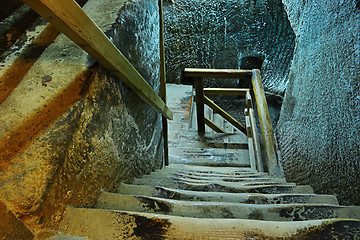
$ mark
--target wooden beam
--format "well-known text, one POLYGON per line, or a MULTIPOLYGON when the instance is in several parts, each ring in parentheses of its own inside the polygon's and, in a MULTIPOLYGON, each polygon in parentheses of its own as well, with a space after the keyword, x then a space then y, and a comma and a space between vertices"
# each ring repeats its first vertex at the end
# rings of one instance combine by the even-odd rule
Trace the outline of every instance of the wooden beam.
POLYGON ((258 134, 256 122, 255 113, 253 108, 249 108, 251 109, 248 109, 249 115, 250 124, 251 128, 251 133, 253 141, 253 145, 255 156, 256 161, 257 169, 259 172, 264 172, 263 160, 261 150, 260 142, 258 134))
POLYGON ((256 158, 255 155, 254 144, 251 130, 251 126, 248 109, 245 109, 244 112, 245 114, 246 128, 248 139, 248 145, 250 161, 250 165, 252 169, 257 170, 256 158))
POLYGON ((252 86, 256 102, 257 109, 260 122, 261 130, 262 135, 264 144, 266 159, 268 170, 271 175, 283 176, 283 172, 279 164, 277 157, 275 141, 269 112, 264 90, 261 80, 261 75, 258 69, 253 70, 252 82, 252 86))
MULTIPOLYGON (((163 0, 159 0, 158 2, 159 10, 159 36, 160 42, 159 40, 160 56, 160 96, 164 103, 166 104, 166 74, 165 61, 164 40, 164 31, 163 10, 163 0)), ((169 165, 168 141, 168 127, 167 118, 164 116, 162 116, 162 120, 164 144, 164 165, 167 166, 169 165)))
POLYGON ((220 107, 211 100, 208 97, 204 96, 204 103, 208 105, 211 108, 217 113, 227 120, 229 122, 235 127, 241 131, 242 132, 246 134, 246 130, 245 127, 230 115, 226 112, 220 107))
POLYGON ((146 81, 142 77, 132 65, 106 36, 98 26, 92 21, 75 1, 71 0, 21 0, 27 4, 34 10, 50 22, 73 41, 93 57, 122 81, 129 87, 139 96, 156 110, 169 119, 172 119, 173 115, 171 111, 146 81))
POLYGON ((203 85, 204 83, 202 78, 194 78, 195 95, 196 103, 197 117, 198 133, 202 136, 205 132, 204 113, 204 102, 203 85))
POLYGON ((249 89, 231 88, 204 88, 204 94, 207 95, 232 95, 241 96, 245 96, 247 91, 249 91, 249 89))
POLYGON ((187 77, 194 77, 215 78, 224 78, 241 79, 245 79, 249 80, 251 79, 252 71, 250 70, 229 69, 211 69, 191 68, 185 68, 184 72, 184 76, 187 77))
POLYGON ((204 116, 204 121, 206 125, 207 125, 216 132, 219 133, 227 133, 226 131, 209 119, 210 118, 205 117, 204 116))

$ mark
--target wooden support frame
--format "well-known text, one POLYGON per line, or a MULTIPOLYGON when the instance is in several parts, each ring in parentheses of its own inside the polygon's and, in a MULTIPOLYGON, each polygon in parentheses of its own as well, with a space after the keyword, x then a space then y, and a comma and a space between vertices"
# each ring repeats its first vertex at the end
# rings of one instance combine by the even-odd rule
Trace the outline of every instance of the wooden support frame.
POLYGON ((204 96, 204 103, 208 105, 211 108, 217 113, 222 116, 222 117, 228 121, 234 126, 242 132, 246 134, 246 130, 244 126, 235 119, 221 108, 211 100, 208 97, 204 96))
POLYGON ((267 165, 270 175, 283 176, 282 170, 278 162, 276 150, 276 146, 270 116, 263 86, 262 84, 260 71, 254 68, 251 83, 252 81, 252 87, 255 98, 258 114, 260 121, 261 132, 262 134, 267 165))
MULTIPOLYGON (((192 82, 193 79, 206 78, 234 78, 250 80, 250 89, 235 90, 216 88, 218 89, 211 89, 207 88, 202 91, 203 84, 203 80, 193 84, 196 88, 196 94, 199 95, 199 103, 197 99, 197 106, 201 107, 202 103, 204 102, 216 112, 220 114, 231 123, 235 125, 231 120, 227 119, 219 107, 203 94, 214 95, 239 95, 246 96, 247 100, 248 109, 246 112, 247 116, 246 120, 249 126, 251 126, 251 134, 247 131, 245 127, 241 127, 242 131, 252 137, 257 167, 258 171, 264 171, 264 169, 260 144, 258 137, 254 110, 250 91, 252 91, 255 98, 261 129, 262 137, 264 145, 264 150, 267 168, 270 175, 278 176, 282 177, 284 174, 277 157, 276 146, 269 112, 263 87, 261 80, 260 70, 256 69, 252 70, 222 69, 203 69, 185 68, 183 77, 188 81, 185 82, 192 82)), ((204 129, 199 130, 199 133, 205 131, 205 127, 200 125, 199 124, 202 120, 204 114, 202 105, 201 113, 198 113, 198 125, 204 129)))
POLYGON ((245 96, 246 94, 250 89, 231 88, 204 88, 204 95, 224 95, 241 96, 245 96))
POLYGON ((213 130, 218 133, 228 133, 225 130, 213 122, 213 121, 206 117, 204 117, 204 123, 208 126, 213 130))
POLYGON ((173 114, 163 101, 132 65, 106 36, 102 31, 86 14, 74 0, 21 0, 28 5, 39 14, 50 22, 73 41, 93 57, 107 69, 119 78, 139 96, 168 119, 173 119, 173 114))

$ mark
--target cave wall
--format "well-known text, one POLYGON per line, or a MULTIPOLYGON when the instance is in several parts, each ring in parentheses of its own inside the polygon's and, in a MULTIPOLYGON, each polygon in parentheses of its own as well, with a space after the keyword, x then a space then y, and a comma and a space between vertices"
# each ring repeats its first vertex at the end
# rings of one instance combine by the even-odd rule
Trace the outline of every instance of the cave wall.
POLYGON ((229 68, 233 69, 244 68, 254 68, 254 65, 248 64, 243 60, 249 57, 258 57, 263 61, 262 68, 264 87, 270 93, 282 96, 287 83, 289 68, 293 53, 295 36, 291 28, 280 0, 213 0, 209 1, 197 0, 193 1, 181 0, 166 1, 164 9, 167 82, 179 83, 182 69, 186 67, 215 68, 229 68))
MULTIPOLYGON (((65 36, 61 34, 46 49, 40 48, 51 31, 56 32, 52 27, 41 24, 30 28, 16 46, 1 57, 0 80, 0 94, 6 95, 0 103, 0 149, 0 199, 33 233, 40 233, 42 228, 54 228, 60 221, 66 206, 93 206, 101 190, 113 191, 121 181, 128 182, 136 177, 161 167, 163 163, 163 144, 161 116, 110 73, 104 69, 93 59, 65 36), (20 78, 17 74, 22 74, 20 80, 13 90, 8 85, 12 79, 20 78), (44 52, 33 55, 30 48, 44 52)), ((99 1, 89 0, 83 9, 104 31, 128 58, 154 89, 159 93, 159 52, 158 39, 159 21, 157 1, 147 0, 128 1, 122 0, 99 1)))
POLYGON ((319 193, 335 194, 342 204, 360 204, 360 107, 360 2, 353 0, 345 0, 341 1, 333 0, 322 2, 315 0, 301 1, 283 0, 292 27, 296 35, 296 46, 290 72, 290 78, 276 132, 282 163, 288 180, 304 184, 309 184, 319 193))

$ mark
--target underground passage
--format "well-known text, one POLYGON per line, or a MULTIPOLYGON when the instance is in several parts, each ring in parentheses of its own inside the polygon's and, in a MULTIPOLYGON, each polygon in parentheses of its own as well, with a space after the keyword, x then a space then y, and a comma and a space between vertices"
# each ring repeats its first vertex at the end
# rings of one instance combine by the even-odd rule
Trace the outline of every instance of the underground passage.
POLYGON ((258 0, 76 0, 0 0, 0 165, 0 238, 26 240, 101 239, 360 239, 360 13, 358 0, 330 1, 258 0))

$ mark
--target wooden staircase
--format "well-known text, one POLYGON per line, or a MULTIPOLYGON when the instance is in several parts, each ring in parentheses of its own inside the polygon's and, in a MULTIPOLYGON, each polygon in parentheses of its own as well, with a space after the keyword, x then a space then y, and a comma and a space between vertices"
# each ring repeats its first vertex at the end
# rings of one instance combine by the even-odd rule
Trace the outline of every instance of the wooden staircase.
POLYGON ((182 99, 168 103, 174 112, 174 121, 169 124, 169 142, 170 166, 136 179, 130 184, 121 183, 116 192, 103 192, 93 208, 68 208, 60 229, 63 235, 54 237, 51 239, 360 239, 360 208, 353 206, 340 206, 335 196, 315 194, 310 186, 299 186, 293 183, 288 183, 283 177, 275 177, 263 172, 259 172, 251 168, 249 157, 240 159, 236 157, 248 155, 248 149, 244 147, 248 137, 241 133, 227 134, 207 132, 202 138, 196 133, 196 126, 189 128, 190 117, 188 104, 192 89, 180 86, 168 85, 168 92, 182 92, 182 99))

